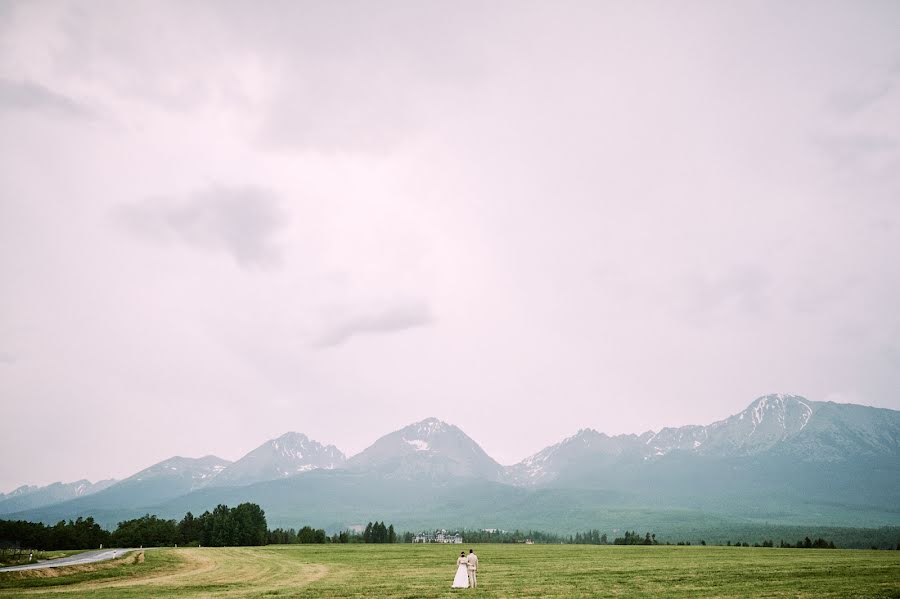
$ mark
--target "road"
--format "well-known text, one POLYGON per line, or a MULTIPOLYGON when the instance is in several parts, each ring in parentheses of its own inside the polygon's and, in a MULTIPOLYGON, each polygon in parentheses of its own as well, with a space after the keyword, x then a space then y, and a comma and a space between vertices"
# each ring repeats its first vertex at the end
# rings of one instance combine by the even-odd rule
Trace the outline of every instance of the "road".
POLYGON ((0 568, 0 572, 5 572, 37 569, 86 564, 113 559, 120 557, 135 549, 106 549, 85 552, 66 557, 29 564, 23 565, 0 568))

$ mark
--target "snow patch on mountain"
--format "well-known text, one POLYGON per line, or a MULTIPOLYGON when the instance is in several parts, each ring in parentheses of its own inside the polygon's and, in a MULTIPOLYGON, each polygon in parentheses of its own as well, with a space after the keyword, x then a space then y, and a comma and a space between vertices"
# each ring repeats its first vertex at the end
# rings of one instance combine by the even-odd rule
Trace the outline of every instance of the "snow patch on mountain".
POLYGON ((405 442, 411 446, 417 451, 426 451, 430 448, 428 442, 420 439, 404 439, 405 442))

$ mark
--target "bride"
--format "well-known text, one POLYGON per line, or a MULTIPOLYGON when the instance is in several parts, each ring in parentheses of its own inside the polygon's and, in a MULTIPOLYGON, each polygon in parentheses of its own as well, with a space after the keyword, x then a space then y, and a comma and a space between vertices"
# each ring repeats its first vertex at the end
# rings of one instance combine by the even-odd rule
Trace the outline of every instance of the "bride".
POLYGON ((467 567, 468 563, 465 556, 465 552, 461 552, 460 556, 457 560, 458 567, 451 588, 468 588, 468 578, 467 567))

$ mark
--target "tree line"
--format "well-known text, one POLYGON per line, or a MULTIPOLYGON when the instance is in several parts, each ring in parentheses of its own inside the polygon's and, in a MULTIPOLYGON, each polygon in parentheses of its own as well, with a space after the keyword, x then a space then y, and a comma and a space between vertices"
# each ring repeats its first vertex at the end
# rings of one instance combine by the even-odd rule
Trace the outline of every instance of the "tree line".
POLYGON ((643 537, 634 531, 626 531, 623 537, 615 537, 612 544, 619 545, 655 545, 659 544, 654 533, 647 532, 643 537))
POLYGON ((264 512, 257 504, 243 503, 234 508, 221 505, 196 517, 189 511, 180 522, 148 514, 139 518, 119 522, 115 530, 111 532, 104 529, 91 517, 59 522, 52 526, 32 522, 0 520, 0 546, 32 548, 46 550, 62 550, 96 548, 102 546, 125 547, 191 545, 216 546, 248 546, 268 544, 269 533, 264 512))
POLYGON ((293 528, 286 529, 278 528, 268 531, 268 535, 267 540, 268 544, 323 544, 330 541, 324 529, 314 529, 308 526, 304 526, 298 531, 293 528))
MULTIPOLYGON (((611 544, 618 545, 656 545, 661 544, 656 538, 655 533, 647 532, 642 536, 635 531, 626 531, 622 537, 614 537, 611 544)), ((594 529, 583 532, 577 532, 573 537, 571 534, 566 542, 573 544, 582 544, 605 545, 610 544, 606 533, 601 533, 599 530, 594 529)))
MULTIPOLYGON (((595 529, 570 535, 560 540, 551 536, 543 538, 539 535, 534 535, 535 542, 548 542, 559 542, 571 544, 588 544, 603 545, 610 544, 607 534, 595 529)), ((647 532, 642 535, 634 531, 626 531, 623 536, 614 538, 611 544, 618 545, 655 545, 664 544, 669 545, 690 546, 692 541, 661 542, 657 539, 655 533, 647 532)), ((807 537, 793 544, 780 540, 779 548, 795 548, 832 549, 836 548, 835 543, 820 537, 814 540, 807 537)), ((775 542, 769 539, 751 544, 743 541, 727 541, 724 546, 747 547, 776 547, 775 542)), ((706 540, 700 540, 698 545, 707 546, 706 540)), ((900 551, 900 542, 896 547, 900 551)))
MULTIPOLYGON (((86 549, 100 547, 197 545, 208 546, 229 546, 306 543, 381 543, 412 542, 413 532, 398 533, 392 524, 376 521, 368 523, 364 531, 345 530, 328 536, 325 530, 309 527, 268 530, 264 511, 257 504, 243 503, 234 508, 222 505, 195 517, 190 511, 179 521, 163 519, 149 514, 139 518, 120 522, 112 533, 104 529, 91 517, 59 522, 53 525, 23 521, 0 520, 0 548, 29 548, 47 550, 86 549)), ((594 529, 569 535, 561 535, 539 531, 485 529, 460 531, 466 543, 544 543, 642 545, 662 544, 652 532, 640 534, 630 530, 610 541, 607 534, 594 529)), ((760 547, 803 548, 816 549, 837 547, 834 541, 819 537, 814 540, 808 536, 794 543, 766 539, 751 546, 760 547)), ((899 531, 895 526, 877 530, 885 538, 871 544, 872 548, 895 548, 895 543, 886 541, 899 531)), ((725 545, 751 547, 749 542, 728 540, 725 545)), ((667 542, 663 544, 691 545, 691 541, 667 542)), ((699 540, 700 545, 707 545, 706 540, 699 540)))
MULTIPOLYGON (((513 531, 494 529, 473 530, 461 529, 460 533, 465 543, 523 543, 529 540, 538 543, 545 543, 558 544, 566 541, 566 537, 556 534, 533 530, 522 531, 517 529, 513 531)), ((405 542, 412 542, 413 533, 406 533, 402 536, 405 542)))
MULTIPOLYGON (((792 545, 782 540, 781 541, 780 547, 785 548, 805 548, 828 549, 836 549, 835 544, 831 541, 827 541, 824 539, 818 538, 813 542, 808 536, 802 541, 798 540, 796 544, 792 545)), ((772 545, 772 541, 768 541, 770 548, 772 545)))
POLYGON ((178 524, 176 537, 172 539, 172 544, 177 543, 178 536, 183 544, 195 544, 203 546, 256 546, 268 544, 268 529, 264 512, 259 505, 251 503, 243 503, 234 508, 229 508, 225 505, 219 505, 211 512, 207 511, 195 518, 189 511, 178 524))
POLYGON ((101 545, 110 546, 111 533, 96 523, 92 517, 84 518, 80 517, 75 520, 61 521, 51 526, 33 522, 0 520, 0 548, 30 548, 48 550, 95 548, 101 545))
POLYGON ((141 517, 120 522, 113 532, 105 530, 91 517, 59 522, 51 526, 33 522, 0 520, 0 548, 30 548, 44 550, 90 549, 99 547, 224 546, 255 546, 271 544, 376 543, 393 543, 399 540, 393 524, 386 526, 384 522, 369 522, 364 532, 345 530, 328 537, 325 530, 305 526, 297 530, 293 528, 268 530, 264 512, 258 504, 243 503, 233 508, 221 505, 196 517, 190 511, 179 521, 148 514, 141 517))
POLYGON ((574 536, 570 535, 568 541, 571 544, 585 544, 604 545, 608 544, 608 539, 606 533, 600 533, 599 530, 594 529, 583 532, 577 532, 574 536))
POLYGON ((363 542, 368 543, 397 543, 397 537, 392 523, 389 527, 385 527, 384 522, 376 522, 368 522, 363 534, 363 542))
POLYGON ((269 544, 290 544, 299 543, 322 544, 326 543, 343 544, 370 543, 395 543, 401 540, 399 536, 395 531, 393 524, 387 525, 383 522, 369 522, 362 533, 349 529, 338 532, 329 537, 324 529, 316 529, 306 526, 297 531, 293 529, 283 529, 279 528, 269 532, 269 544))

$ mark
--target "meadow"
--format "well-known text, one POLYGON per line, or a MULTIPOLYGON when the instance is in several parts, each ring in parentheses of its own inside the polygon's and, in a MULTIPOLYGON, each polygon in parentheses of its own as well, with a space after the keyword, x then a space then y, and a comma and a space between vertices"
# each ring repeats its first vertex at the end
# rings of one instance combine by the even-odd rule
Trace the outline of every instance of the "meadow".
POLYGON ((675 546, 503 545, 476 545, 480 560, 478 590, 450 590, 459 546, 417 545, 302 545, 247 548, 203 548, 147 549, 111 563, 69 567, 51 571, 0 574, 0 597, 161 597, 165 598, 198 597, 256 598, 389 597, 560 597, 900 597, 900 551, 840 550, 675 546))

